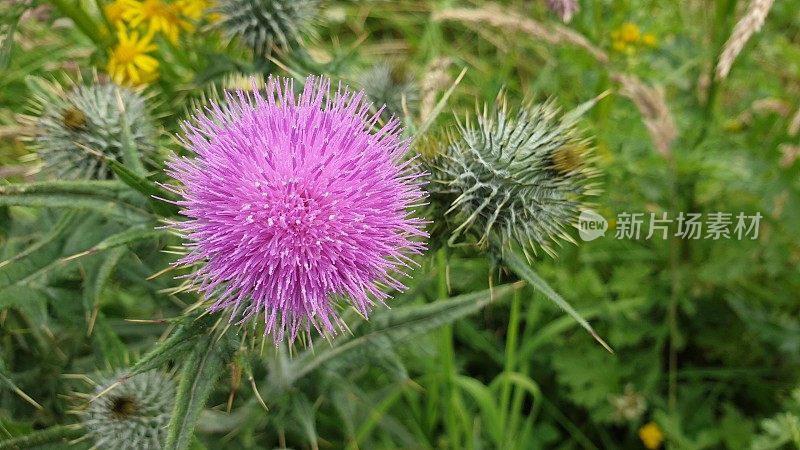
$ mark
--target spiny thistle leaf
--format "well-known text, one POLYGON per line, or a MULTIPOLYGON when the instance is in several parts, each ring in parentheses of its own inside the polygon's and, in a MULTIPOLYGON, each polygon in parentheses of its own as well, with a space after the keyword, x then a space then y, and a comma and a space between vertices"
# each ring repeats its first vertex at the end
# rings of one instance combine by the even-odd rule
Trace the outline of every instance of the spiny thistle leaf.
POLYGON ((114 376, 102 381, 96 391, 96 396, 82 415, 85 428, 95 443, 95 447, 111 450, 153 450, 162 449, 166 436, 166 426, 169 421, 175 395, 174 381, 167 376, 155 371, 151 371, 130 377, 119 383, 120 376, 114 376))
POLYGON ((123 161, 139 169, 141 159, 152 158, 156 150, 157 132, 146 106, 145 99, 141 94, 114 84, 94 82, 88 85, 69 83, 65 86, 39 79, 30 79, 29 84, 34 91, 31 108, 35 116, 27 116, 22 120, 38 131, 29 137, 44 166, 44 170, 50 171, 59 179, 108 179, 114 176, 107 163, 109 159, 123 161), (136 157, 132 158, 131 151, 136 157))
POLYGON ((502 259, 505 264, 521 278, 527 281, 576 321, 598 342, 610 353, 614 353, 611 347, 602 339, 585 318, 584 318, 565 300, 557 293, 524 261, 513 252, 505 252, 502 259))
POLYGON ((0 358, 0 385, 4 385, 27 402, 32 405, 38 409, 42 409, 42 406, 34 400, 18 387, 16 385, 11 378, 11 374, 7 370, 4 361, 0 358))
POLYGON ((53 264, 61 250, 59 242, 72 228, 77 221, 77 213, 69 212, 64 214, 50 232, 37 242, 11 258, 0 263, 0 292, 7 287, 21 282, 29 278, 53 264))
POLYGON ((142 202, 140 197, 123 184, 115 181, 83 180, 74 181, 54 181, 18 184, 0 186, 0 206, 16 206, 79 209, 91 210, 105 216, 111 217, 127 223, 138 223, 151 220, 153 215, 139 206, 142 202), (133 197, 129 194, 134 194, 137 198, 133 197))
POLYGON ((432 198, 449 205, 443 219, 451 224, 450 246, 463 242, 465 236, 472 237, 479 246, 486 247, 493 236, 497 236, 503 250, 515 241, 525 252, 542 250, 554 256, 553 246, 563 240, 575 242, 566 229, 572 227, 584 196, 595 194, 590 180, 597 174, 591 167, 590 148, 574 126, 580 114, 570 113, 558 117, 560 111, 550 102, 512 111, 503 106, 490 112, 485 108, 474 123, 459 124, 457 131, 449 136, 449 144, 442 145, 427 158, 432 180, 428 187, 432 198))
POLYGON ((317 12, 319 2, 315 0, 220 0, 215 12, 222 14, 222 18, 217 25, 231 38, 238 37, 246 43, 258 55, 269 55, 274 48, 286 50, 301 42, 304 36, 312 32, 313 20, 317 12))
POLYGON ((126 376, 131 377, 144 372, 152 370, 180 356, 189 345, 200 335, 207 333, 217 323, 218 318, 210 314, 207 314, 196 318, 189 319, 179 325, 175 331, 165 340, 146 355, 133 366, 129 370, 126 376))
POLYGON ((497 286, 492 289, 463 295, 422 305, 415 305, 384 311, 375 315, 367 322, 362 323, 363 331, 356 328, 353 332, 361 334, 355 337, 343 336, 334 342, 333 346, 325 347, 321 350, 306 350, 291 362, 293 368, 287 372, 292 374, 293 380, 299 379, 325 363, 378 339, 385 338, 395 342, 439 328, 478 311, 493 301, 497 301, 505 297, 514 290, 521 288, 522 283, 497 286))

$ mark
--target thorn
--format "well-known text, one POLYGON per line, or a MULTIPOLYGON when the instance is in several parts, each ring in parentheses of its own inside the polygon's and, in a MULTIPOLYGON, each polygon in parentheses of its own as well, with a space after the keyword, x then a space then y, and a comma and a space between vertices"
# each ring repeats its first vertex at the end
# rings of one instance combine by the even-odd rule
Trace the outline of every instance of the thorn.
POLYGON ((157 272, 153 274, 146 278, 147 281, 152 280, 170 271, 174 270, 174 267, 170 266, 168 266, 168 267, 157 272))
POLYGON ((82 252, 78 253, 61 259, 61 262, 65 262, 79 258, 88 255, 92 254, 97 252, 99 250, 95 247, 94 247, 82 252))
POLYGON ((29 403, 37 409, 39 410, 43 410, 43 407, 29 396, 23 391, 17 387, 16 386, 12 386, 12 390, 19 396, 29 403))
POLYGON ((492 272, 491 270, 489 271, 488 282, 489 288, 490 302, 493 303, 494 301, 494 296, 493 281, 492 272))
POLYGON ((89 403, 91 403, 120 385, 126 380, 128 376, 126 375, 121 379, 115 382, 99 393, 89 400, 89 403))
POLYGON ((251 376, 253 375, 249 376, 249 381, 254 392, 257 400, 264 409, 268 412, 269 410, 268 406, 266 404, 260 394, 255 383, 253 376, 251 376))
POLYGON ((591 332, 592 337, 606 349, 609 353, 614 354, 615 354, 614 350, 593 330, 591 332))
POLYGON ((99 313, 99 307, 95 306, 92 311, 92 313, 89 319, 89 321, 87 329, 87 337, 91 337, 95 323, 99 313))
POLYGON ((230 414, 232 409, 232 404, 234 400, 236 392, 234 389, 230 389, 229 395, 226 407, 226 411, 229 415, 230 414))
POLYGON ((170 323, 171 321, 167 319, 122 319, 127 322, 138 323, 150 323, 157 324, 170 323))

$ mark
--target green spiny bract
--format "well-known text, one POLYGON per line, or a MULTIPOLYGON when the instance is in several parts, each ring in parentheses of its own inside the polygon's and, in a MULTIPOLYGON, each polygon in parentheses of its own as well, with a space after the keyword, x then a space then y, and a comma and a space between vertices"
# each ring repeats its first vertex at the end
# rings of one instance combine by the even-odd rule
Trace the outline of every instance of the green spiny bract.
POLYGON ((37 131, 30 139, 43 164, 43 169, 62 179, 108 179, 114 176, 106 161, 107 157, 123 161, 124 125, 126 121, 132 144, 142 159, 151 159, 156 150, 157 132, 147 109, 144 97, 138 93, 111 83, 95 83, 88 85, 73 85, 66 90, 61 85, 41 81, 36 83, 32 106, 35 116, 26 119, 37 131))
POLYGON ((541 249, 554 256, 553 245, 564 241, 575 242, 567 230, 574 226, 582 198, 595 194, 590 180, 597 174, 591 167, 590 148, 574 126, 580 114, 569 113, 559 117, 559 110, 549 102, 510 112, 504 107, 478 114, 476 123, 459 124, 457 130, 449 135, 446 143, 427 141, 428 147, 422 153, 431 174, 431 182, 428 186, 432 201, 447 205, 439 215, 450 230, 449 245, 465 241, 485 247, 494 242, 500 246, 499 251, 516 242, 530 259, 529 251, 536 253, 541 249))
POLYGON ((239 37, 258 55, 267 55, 275 48, 286 50, 302 41, 303 36, 313 31, 313 20, 317 13, 318 7, 318 0, 220 0, 215 11, 221 14, 222 18, 217 26, 223 29, 230 38, 239 37))
POLYGON ((83 423, 89 436, 94 442, 94 448, 109 450, 155 450, 163 448, 167 432, 167 428, 175 397, 175 383, 171 378, 156 371, 150 371, 130 377, 120 384, 105 392, 110 387, 119 380, 122 374, 107 379, 100 383, 92 397, 99 395, 82 414, 83 423))
POLYGON ((376 109, 386 105, 381 115, 383 120, 388 120, 391 116, 404 117, 404 112, 403 102, 405 102, 406 110, 413 111, 416 107, 418 99, 417 91, 408 74, 404 72, 402 65, 393 66, 389 64, 379 64, 361 73, 358 78, 358 86, 366 92, 376 109))

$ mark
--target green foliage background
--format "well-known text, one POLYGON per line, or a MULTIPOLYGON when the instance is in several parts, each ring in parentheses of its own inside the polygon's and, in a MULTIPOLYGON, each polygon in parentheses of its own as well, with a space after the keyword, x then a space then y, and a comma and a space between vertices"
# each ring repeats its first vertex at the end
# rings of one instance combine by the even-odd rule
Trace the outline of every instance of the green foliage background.
MULTIPOLYGON (((558 259, 538 258, 532 266, 615 349, 612 355, 541 293, 511 273, 492 271, 492 262, 469 249, 432 249, 415 272, 409 289, 367 322, 348 316, 354 333, 310 348, 274 349, 252 339, 257 330, 236 336, 207 318, 194 320, 183 311, 196 300, 191 293, 174 292, 176 271, 156 276, 176 257, 168 252, 179 240, 156 228, 165 212, 148 197, 164 177, 154 166, 146 175, 118 167, 118 181, 66 183, 30 175, 19 119, 31 95, 30 76, 57 77, 79 71, 90 80, 94 65, 102 69, 107 47, 65 19, 64 3, 98 18, 95 2, 65 0, 46 5, 47 14, 17 20, 22 9, 7 1, 0 4, 5 39, 0 55, 0 230, 0 350, 0 448, 22 436, 33 436, 26 448, 65 448, 62 440, 82 437, 68 394, 89 389, 78 377, 132 367, 135 372, 159 367, 179 378, 181 396, 169 431, 168 448, 491 449, 643 449, 638 430, 653 420, 665 434, 665 447, 677 449, 800 449, 800 245, 800 163, 781 164, 781 148, 800 145, 788 129, 800 102, 800 5, 796 0, 776 1, 763 29, 747 45, 726 80, 715 79, 712 68, 746 1, 698 0, 679 2, 616 0, 586 1, 569 26, 611 55, 605 66, 576 46, 549 44, 513 30, 433 19, 433 13, 452 7, 482 7, 485 2, 427 1, 324 1, 314 36, 302 48, 254 62, 248 50, 213 33, 188 34, 176 48, 158 54, 166 68, 147 92, 162 129, 163 154, 181 149, 171 137, 191 106, 229 73, 324 74, 358 85, 360 74, 377 64, 398 64, 419 84, 431 60, 449 57, 451 81, 467 70, 431 127, 435 133, 503 93, 511 105, 552 98, 566 110, 611 90, 580 122, 596 147, 605 192, 595 200, 597 211, 610 219, 622 212, 759 212, 764 216, 758 240, 617 240, 613 235, 560 249, 558 259), (657 153, 636 106, 621 94, 613 73, 633 75, 662 88, 679 133, 667 159, 657 153), (657 46, 626 55, 611 51, 612 31, 628 21, 657 36, 657 46)), ((539 1, 503 1, 500 8, 550 25, 559 21, 539 1)), ((413 130, 422 125, 414 115, 406 119, 413 130)), ((72 448, 90 448, 85 439, 72 448)))

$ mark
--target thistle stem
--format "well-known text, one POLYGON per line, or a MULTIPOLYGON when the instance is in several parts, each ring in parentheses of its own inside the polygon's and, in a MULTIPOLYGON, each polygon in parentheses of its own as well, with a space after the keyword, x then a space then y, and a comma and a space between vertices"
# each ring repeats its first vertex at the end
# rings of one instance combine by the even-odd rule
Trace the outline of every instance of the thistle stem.
MULTIPOLYGON (((509 374, 513 372, 516 366, 516 358, 518 335, 519 335, 521 290, 515 290, 513 293, 506 340, 505 353, 504 373, 509 374)), ((500 402, 500 406, 501 424, 505 429, 503 434, 508 438, 510 434, 509 422, 508 418, 511 413, 509 410, 509 404, 511 397, 512 382, 510 377, 506 377, 502 387, 500 402)))
MULTIPOLYGON (((442 374, 445 409, 445 424, 451 448, 460 448, 460 442, 457 423, 455 394, 453 388, 453 378, 455 374, 455 368, 453 342, 453 331, 451 325, 445 325, 440 329, 438 338, 439 352, 442 363, 442 374)), ((437 298, 442 301, 448 297, 447 276, 447 256, 445 248, 438 250, 436 257, 437 279, 437 298)))

